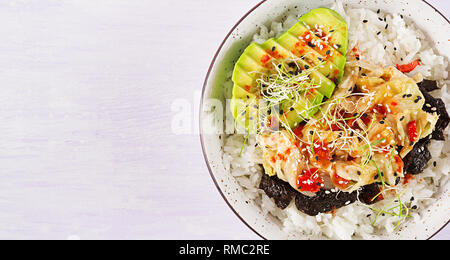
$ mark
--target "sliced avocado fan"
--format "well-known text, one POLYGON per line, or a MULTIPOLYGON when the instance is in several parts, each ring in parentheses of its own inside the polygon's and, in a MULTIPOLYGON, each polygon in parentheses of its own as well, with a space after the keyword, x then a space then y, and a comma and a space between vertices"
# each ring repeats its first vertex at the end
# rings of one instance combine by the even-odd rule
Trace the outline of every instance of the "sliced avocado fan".
POLYGON ((277 68, 291 67, 296 69, 287 69, 291 75, 305 75, 304 81, 315 88, 298 88, 299 95, 295 95, 291 100, 285 100, 280 104, 277 112, 283 124, 295 129, 300 122, 313 118, 325 98, 330 98, 343 76, 348 44, 348 30, 346 21, 336 12, 327 8, 317 8, 300 17, 298 22, 286 32, 277 38, 272 38, 261 44, 253 43, 248 46, 235 64, 232 79, 234 84, 230 109, 236 121, 249 132, 255 132, 260 125, 265 123, 261 119, 267 120, 274 111, 267 112, 268 108, 261 104, 262 92, 261 79, 270 77, 276 73, 280 73, 277 68))

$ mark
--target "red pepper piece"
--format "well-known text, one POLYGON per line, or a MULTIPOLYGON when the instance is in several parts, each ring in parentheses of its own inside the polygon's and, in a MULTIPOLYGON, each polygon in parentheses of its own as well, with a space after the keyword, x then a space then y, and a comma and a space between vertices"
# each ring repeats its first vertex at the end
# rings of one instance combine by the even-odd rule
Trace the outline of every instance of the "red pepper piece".
POLYGON ((303 136, 302 132, 304 128, 304 125, 302 124, 301 123, 298 127, 293 130, 293 132, 298 138, 302 138, 303 136))
POLYGON ((397 64, 397 69, 404 73, 406 73, 410 72, 416 68, 417 66, 421 65, 419 61, 420 60, 414 60, 414 61, 408 64, 400 65, 397 64))
POLYGON ((409 122, 407 126, 408 130, 409 140, 410 142, 414 142, 416 141, 418 137, 417 126, 415 119, 414 121, 409 122))
POLYGON ((297 181, 297 186, 300 191, 307 191, 315 193, 319 191, 323 185, 324 181, 320 176, 318 170, 318 168, 311 168, 298 176, 297 181))
POLYGON ((326 146, 323 145, 321 141, 317 140, 316 140, 313 145, 314 147, 314 154, 316 155, 316 159, 318 159, 321 161, 328 161, 330 158, 329 152, 326 146))
POLYGON ((341 177, 335 173, 334 172, 331 176, 331 180, 334 185, 335 186, 342 190, 346 189, 349 185, 349 180, 345 179, 341 177))

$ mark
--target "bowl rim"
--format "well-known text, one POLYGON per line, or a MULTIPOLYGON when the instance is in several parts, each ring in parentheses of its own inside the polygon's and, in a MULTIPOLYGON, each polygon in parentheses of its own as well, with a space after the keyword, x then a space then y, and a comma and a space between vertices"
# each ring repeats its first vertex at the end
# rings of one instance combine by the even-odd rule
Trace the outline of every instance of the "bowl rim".
MULTIPOLYGON (((202 116, 203 101, 206 90, 206 87, 213 67, 216 61, 218 56, 222 49, 225 43, 236 28, 240 25, 242 21, 246 18, 256 9, 261 5, 268 0, 262 0, 253 7, 243 15, 229 31, 219 46, 210 64, 203 84, 200 98, 199 115, 199 134, 202 151, 204 159, 208 169, 210 175, 215 185, 221 196, 228 206, 241 221, 251 230, 257 235, 264 240, 269 240, 262 235, 245 220, 236 210, 230 203, 221 189, 214 175, 211 167, 209 161, 206 151, 203 134, 202 125, 203 125, 202 116)), ((440 15, 450 24, 450 22, 448 18, 436 8, 425 0, 421 0, 433 9, 440 15)), ((446 223, 427 239, 428 241, 432 238, 442 230, 450 223, 450 218, 446 223)))

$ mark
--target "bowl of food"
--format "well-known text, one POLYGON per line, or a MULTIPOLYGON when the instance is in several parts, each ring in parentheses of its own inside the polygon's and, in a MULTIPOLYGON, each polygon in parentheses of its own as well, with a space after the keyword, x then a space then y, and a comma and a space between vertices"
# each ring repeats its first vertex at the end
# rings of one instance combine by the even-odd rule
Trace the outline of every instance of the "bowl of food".
POLYGON ((264 239, 429 239, 449 222, 449 178, 450 166, 446 162, 450 152, 448 124, 450 120, 447 110, 450 98, 447 88, 450 25, 448 20, 424 0, 394 0, 376 1, 292 0, 271 1, 262 1, 237 22, 220 46, 209 69, 203 89, 200 111, 200 137, 206 162, 214 183, 231 209, 251 229, 264 239))

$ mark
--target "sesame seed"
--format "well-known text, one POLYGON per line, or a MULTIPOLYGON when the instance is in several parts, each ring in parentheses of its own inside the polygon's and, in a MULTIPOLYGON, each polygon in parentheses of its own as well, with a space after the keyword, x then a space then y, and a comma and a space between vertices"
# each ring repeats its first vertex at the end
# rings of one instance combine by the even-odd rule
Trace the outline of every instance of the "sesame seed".
POLYGON ((363 20, 363 23, 367 23, 369 21, 367 20, 363 20))

